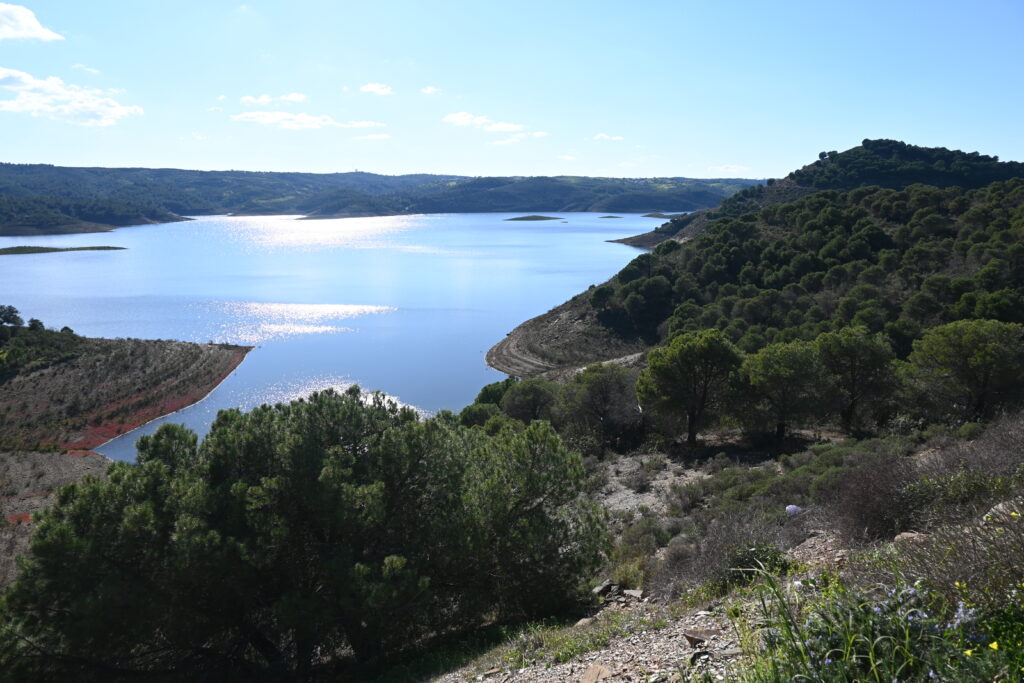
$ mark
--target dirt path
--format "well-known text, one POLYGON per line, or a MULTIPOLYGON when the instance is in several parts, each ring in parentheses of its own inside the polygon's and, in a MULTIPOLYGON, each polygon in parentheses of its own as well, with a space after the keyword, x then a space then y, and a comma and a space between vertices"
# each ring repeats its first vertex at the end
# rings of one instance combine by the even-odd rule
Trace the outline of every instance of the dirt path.
POLYGON ((558 367, 554 364, 541 358, 527 350, 520 336, 513 332, 489 350, 486 355, 486 361, 488 365, 497 370, 516 377, 533 377, 558 367))

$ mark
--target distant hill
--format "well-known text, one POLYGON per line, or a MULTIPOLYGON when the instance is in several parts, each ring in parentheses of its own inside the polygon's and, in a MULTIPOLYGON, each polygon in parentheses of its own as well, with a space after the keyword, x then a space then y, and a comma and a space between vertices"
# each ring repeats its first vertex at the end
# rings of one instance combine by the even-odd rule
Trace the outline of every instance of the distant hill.
POLYGON ((186 215, 235 214, 301 214, 316 218, 417 213, 567 211, 687 211, 719 205, 724 198, 755 183, 744 179, 688 179, 684 178, 628 179, 573 177, 517 177, 483 178, 422 174, 390 176, 359 172, 326 174, 127 168, 80 168, 43 165, 0 164, 0 234, 34 234, 93 231, 117 226, 177 220, 186 215))

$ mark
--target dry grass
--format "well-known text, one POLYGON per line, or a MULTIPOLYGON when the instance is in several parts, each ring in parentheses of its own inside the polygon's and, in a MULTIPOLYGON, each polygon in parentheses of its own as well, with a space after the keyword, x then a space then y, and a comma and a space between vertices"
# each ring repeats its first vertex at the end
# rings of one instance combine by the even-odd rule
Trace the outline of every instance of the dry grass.
POLYGON ((87 339, 73 358, 37 369, 25 371, 5 379, 0 387, 0 447, 12 450, 36 450, 41 445, 63 448, 90 448, 161 415, 177 410, 200 399, 237 366, 249 347, 132 339, 87 339))

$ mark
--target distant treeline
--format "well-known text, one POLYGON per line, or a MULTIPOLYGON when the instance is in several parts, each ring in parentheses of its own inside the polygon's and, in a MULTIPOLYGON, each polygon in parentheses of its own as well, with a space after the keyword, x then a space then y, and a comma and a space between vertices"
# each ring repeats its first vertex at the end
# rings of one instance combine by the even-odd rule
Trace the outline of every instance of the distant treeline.
POLYGON ((329 174, 141 169, 72 168, 42 165, 0 164, 0 232, 44 231, 85 222, 111 226, 173 220, 182 215, 239 214, 301 214, 317 217, 383 215, 415 213, 547 211, 616 211, 691 210, 716 206, 726 197, 756 182, 742 179, 692 179, 682 178, 628 179, 573 177, 471 177, 425 174, 389 176, 358 172, 329 174))

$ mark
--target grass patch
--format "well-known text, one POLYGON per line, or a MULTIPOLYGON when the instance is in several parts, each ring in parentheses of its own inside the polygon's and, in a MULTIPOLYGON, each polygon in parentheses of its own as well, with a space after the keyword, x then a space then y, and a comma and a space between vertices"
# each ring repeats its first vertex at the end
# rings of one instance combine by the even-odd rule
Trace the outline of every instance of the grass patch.
POLYGON ((555 664, 569 661, 584 653, 604 649, 615 639, 629 636, 643 631, 658 630, 668 625, 669 620, 666 615, 646 612, 642 610, 632 611, 609 610, 603 613, 591 623, 583 627, 561 626, 542 622, 529 625, 513 638, 500 655, 501 662, 508 666, 519 668, 535 664, 555 664))
POLYGON ((732 680, 753 683, 792 681, 922 681, 1019 680, 1024 650, 1020 644, 1020 604, 1013 600, 997 613, 984 614, 961 603, 953 606, 927 590, 923 582, 881 585, 866 589, 851 587, 837 581, 805 582, 799 591, 784 590, 770 575, 764 573, 755 618, 733 614, 745 650, 752 656, 734 672, 732 680))

